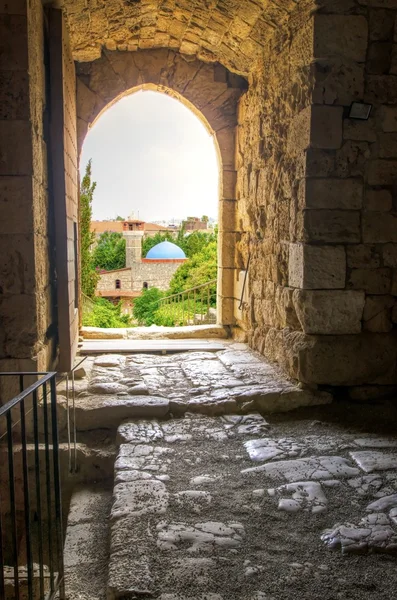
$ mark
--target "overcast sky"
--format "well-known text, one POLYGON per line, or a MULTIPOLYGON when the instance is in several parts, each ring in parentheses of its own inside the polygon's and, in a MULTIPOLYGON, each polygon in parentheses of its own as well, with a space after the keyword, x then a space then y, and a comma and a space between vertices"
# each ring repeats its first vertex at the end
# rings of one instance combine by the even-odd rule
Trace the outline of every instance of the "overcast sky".
POLYGON ((112 219, 118 215, 125 217, 133 212, 145 221, 181 218, 206 215, 217 219, 218 201, 218 166, 213 140, 200 120, 180 102, 164 94, 148 91, 140 91, 122 99, 103 114, 88 133, 85 141, 81 158, 80 168, 83 174, 87 161, 92 158, 93 180, 97 182, 93 205, 93 215, 96 220, 112 219))

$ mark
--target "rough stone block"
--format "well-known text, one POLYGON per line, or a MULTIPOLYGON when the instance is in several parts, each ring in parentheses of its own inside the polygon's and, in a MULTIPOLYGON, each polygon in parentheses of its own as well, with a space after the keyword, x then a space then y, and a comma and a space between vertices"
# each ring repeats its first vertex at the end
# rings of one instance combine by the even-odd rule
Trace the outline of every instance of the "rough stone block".
POLYGON ((390 294, 392 278, 392 271, 388 268, 380 268, 378 269, 352 269, 352 270, 348 279, 347 287, 350 289, 363 290, 370 294, 390 294))
POLYGON ((219 250, 219 266, 225 268, 235 268, 235 261, 236 241, 237 241, 235 233, 228 233, 224 232, 220 239, 219 250))
POLYGON ((381 9, 371 9, 369 12, 369 35, 371 41, 389 41, 393 39, 393 34, 395 15, 392 11, 381 9))
POLYGON ((219 203, 219 231, 230 232, 236 232, 236 204, 235 200, 223 200, 221 199, 219 203))
POLYGON ((370 44, 368 54, 368 58, 366 64, 367 72, 374 74, 383 74, 388 73, 391 65, 392 46, 392 42, 375 42, 370 44))
POLYGON ((356 211, 330 210, 304 210, 304 229, 303 233, 304 241, 314 242, 337 243, 357 243, 361 241, 360 220, 360 213, 356 211))
POLYGON ((236 185, 237 175, 235 171, 222 170, 222 195, 223 199, 236 199, 236 185))
POLYGON ((391 319, 391 310, 395 303, 393 296, 387 295, 383 296, 366 296, 365 305, 363 314, 364 328, 366 331, 377 332, 388 332, 392 330, 393 326, 391 319))
POLYGON ((304 208, 327 209, 341 209, 356 210, 362 208, 363 184, 361 180, 352 178, 344 179, 329 179, 306 179, 301 182, 300 189, 300 195, 302 198, 302 205, 304 208))
MULTIPOLYGON (((34 346, 37 340, 36 304, 34 295, 21 294, 21 295, 4 296, 0 298, 0 319, 2 323, 2 333, 6 336, 4 340, 5 357, 26 358, 30 358, 34 346)), ((1 348, 3 336, 0 333, 0 353, 2 352, 1 348)))
POLYGON ((383 262, 384 266, 393 268, 397 268, 397 244, 389 243, 383 246, 382 249, 383 262))
POLYGON ((235 132, 234 128, 226 128, 216 133, 216 138, 218 143, 223 169, 235 169, 235 155, 236 139, 235 132))
POLYGON ((27 121, 0 121, 0 138, 2 142, 0 149, 0 175, 32 175, 32 158, 31 135, 31 124, 27 121))
POLYGON ((317 291, 295 290, 293 295, 293 299, 295 310, 304 332, 308 334, 347 334, 360 333, 361 329, 361 322, 365 300, 365 296, 364 292, 349 291, 336 291, 332 290, 324 291, 317 291))
POLYGON ((35 256, 33 239, 33 235, 0 234, 0 276, 1 294, 5 295, 10 294, 20 294, 33 293, 36 287, 35 256))
POLYGON ((389 133, 384 133, 379 136, 379 141, 378 150, 380 158, 397 158, 397 132, 393 132, 389 133))
POLYGON ((374 119, 370 119, 367 121, 357 121, 350 119, 345 119, 343 123, 343 138, 351 140, 362 141, 375 142, 377 138, 376 126, 374 119))
POLYGON ((335 246, 314 246, 302 244, 290 244, 289 249, 289 286, 303 289, 336 289, 345 287, 346 273, 346 257, 344 248, 335 246))
POLYGON ((313 336, 287 330, 279 331, 272 329, 266 335, 265 352, 267 356, 277 356, 278 360, 292 377, 309 384, 324 384, 340 386, 351 385, 378 384, 390 385, 397 382, 397 375, 395 367, 397 356, 397 334, 393 331, 387 334, 362 333, 358 335, 331 335, 313 336))
POLYGON ((352 101, 361 99, 364 94, 364 65, 350 61, 346 62, 343 58, 334 57, 326 59, 317 59, 314 66, 315 70, 315 79, 316 83, 313 93, 313 101, 317 104, 342 105, 349 105, 352 101))
POLYGON ((379 159, 371 162, 369 167, 368 180, 369 185, 393 185, 397 178, 397 160, 387 160, 379 159))
POLYGON ((380 110, 381 121, 381 125, 384 132, 397 132, 397 106, 382 106, 380 110))
POLYGON ((300 150, 304 150, 310 146, 311 131, 311 107, 309 106, 305 108, 292 119, 289 127, 288 134, 287 148, 289 153, 294 154, 300 150))
POLYGON ((383 104, 397 104, 397 82, 394 75, 367 75, 366 82, 366 93, 364 97, 365 101, 380 105, 383 104))
POLYGON ((347 268, 375 269, 381 266, 381 256, 377 246, 361 244, 357 245, 346 246, 347 268))
POLYGON ((16 71, 28 69, 28 51, 27 28, 27 20, 25 15, 21 14, 0 14, 0 37, 2 41, 2 50, 0 54, 0 70, 11 70, 16 71))
POLYGON ((364 212, 362 217, 363 241, 369 243, 378 243, 397 242, 397 216, 388 213, 380 212, 364 212))
POLYGON ((391 192, 387 189, 374 190, 368 189, 365 194, 364 208, 369 211, 386 212, 390 211, 392 207, 392 197, 391 192))
POLYGON ((0 177, 0 210, 1 214, 0 227, 0 234, 10 234, 14 233, 25 234, 31 233, 33 228, 32 184, 31 177, 17 176, 15 177, 0 177))
POLYGON ((335 157, 333 152, 314 148, 308 148, 304 156, 304 168, 305 170, 303 174, 307 177, 327 177, 331 175, 335 168, 335 157))
POLYGON ((362 16, 329 15, 317 14, 314 19, 314 58, 320 58, 337 55, 342 56, 346 59, 350 59, 357 62, 365 62, 368 36, 368 24, 366 18, 362 16))
POLYGON ((311 117, 311 128, 310 145, 313 148, 328 149, 337 149, 341 147, 342 143, 342 121, 343 107, 318 106, 312 106, 311 117))

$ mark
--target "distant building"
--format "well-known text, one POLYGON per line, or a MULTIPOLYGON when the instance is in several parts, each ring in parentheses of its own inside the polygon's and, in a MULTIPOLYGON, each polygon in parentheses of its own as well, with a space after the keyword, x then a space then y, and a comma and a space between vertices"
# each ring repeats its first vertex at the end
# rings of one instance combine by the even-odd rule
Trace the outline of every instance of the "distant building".
POLYGON ((115 232, 122 233, 125 229, 126 224, 135 223, 139 223, 143 224, 144 237, 149 237, 153 236, 157 233, 164 233, 168 232, 175 233, 175 229, 164 226, 128 218, 126 221, 91 221, 91 230, 98 239, 103 232, 115 232))
POLYGON ((142 259, 142 239, 145 234, 144 221, 133 220, 119 221, 121 226, 120 231, 126 239, 126 268, 109 271, 101 271, 96 293, 97 296, 104 297, 112 301, 122 301, 124 312, 130 312, 133 303, 133 299, 141 295, 143 289, 156 287, 162 290, 167 290, 171 279, 175 272, 187 259, 182 249, 174 243, 168 241, 162 242, 151 248, 146 257, 142 259))
POLYGON ((208 223, 196 217, 188 217, 184 222, 185 230, 186 232, 190 232, 200 230, 206 230, 208 227, 208 223))

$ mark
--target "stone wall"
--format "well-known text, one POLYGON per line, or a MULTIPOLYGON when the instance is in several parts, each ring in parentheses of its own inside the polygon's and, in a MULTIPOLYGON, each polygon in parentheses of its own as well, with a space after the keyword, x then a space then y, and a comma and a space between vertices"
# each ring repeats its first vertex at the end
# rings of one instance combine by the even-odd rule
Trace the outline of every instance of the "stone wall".
POLYGON ((320 2, 315 16, 300 14, 299 19, 289 24, 288 35, 280 30, 273 40, 264 71, 253 76, 249 91, 241 106, 239 122, 238 226, 243 232, 239 258, 241 266, 246 265, 250 251, 249 287, 250 293, 243 312, 238 313, 239 323, 248 330, 251 344, 270 358, 278 360, 292 376, 311 384, 327 384, 351 387, 355 397, 373 393, 370 384, 391 385, 397 383, 396 362, 397 357, 396 320, 397 271, 396 196, 397 168, 397 70, 395 66, 396 4, 375 1, 367 2, 320 2), (351 101, 362 101, 374 104, 369 121, 358 121, 348 118, 351 101))
POLYGON ((100 274, 100 278, 97 285, 97 292, 105 291, 109 291, 114 290, 116 295, 120 294, 120 291, 116 289, 116 280, 120 280, 121 286, 119 289, 122 291, 132 291, 132 285, 131 268, 125 268, 123 269, 113 270, 109 272, 104 272, 100 274))
POLYGON ((181 262, 175 261, 149 262, 135 263, 132 270, 132 291, 142 291, 144 282, 148 283, 148 288, 156 287, 164 291, 168 290, 170 281, 177 269, 181 266, 181 262))
POLYGON ((54 346, 50 325, 52 321, 49 232, 48 219, 47 178, 43 115, 45 104, 45 93, 42 3, 38 0, 28 3, 22 0, 16 2, 0 3, 0 37, 1 41, 0 66, 0 310, 0 370, 44 370, 52 363, 54 346))
POLYGON ((234 321, 233 304, 233 286, 236 275, 234 253, 237 237, 235 225, 235 186, 236 180, 235 157, 235 131, 237 123, 237 106, 239 98, 247 87, 247 83, 245 79, 234 74, 218 63, 207 64, 192 57, 180 55, 172 50, 164 49, 132 52, 104 51, 100 59, 87 63, 77 63, 77 104, 79 143, 80 149, 88 129, 108 106, 127 93, 140 89, 150 89, 171 95, 181 101, 197 115, 213 135, 218 149, 220 166, 219 217, 219 263, 218 304, 219 322, 225 325, 232 325, 234 321))

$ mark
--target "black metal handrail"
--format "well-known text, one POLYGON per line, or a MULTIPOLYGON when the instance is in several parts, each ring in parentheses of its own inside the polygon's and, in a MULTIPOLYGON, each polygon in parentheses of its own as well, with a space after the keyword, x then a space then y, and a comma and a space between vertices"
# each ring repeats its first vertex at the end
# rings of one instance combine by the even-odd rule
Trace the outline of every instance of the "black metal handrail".
POLYGON ((6 583, 5 575, 7 566, 13 570, 13 597, 18 600, 23 596, 31 600, 36 600, 38 591, 40 600, 52 600, 57 593, 60 600, 65 600, 62 516, 56 388, 56 373, 9 372, 0 374, 0 378, 17 378, 20 392, 0 407, 0 423, 5 429, 6 444, 0 446, 1 452, 6 452, 8 458, 0 464, 3 485, 0 490, 0 600, 6 598, 6 583), (25 380, 27 376, 39 379, 25 389, 25 380), (26 418, 32 412, 33 428, 29 431, 26 418), (32 523, 37 523, 37 540, 33 539, 32 523), (17 423, 12 423, 16 411, 20 414, 17 423), (26 404, 30 400, 33 408, 26 410, 26 404), (27 577, 21 577, 26 564, 27 577), (26 560, 19 554, 26 551, 26 560), (31 437, 34 444, 27 444, 31 437), (11 543, 7 544, 7 534, 11 543))

